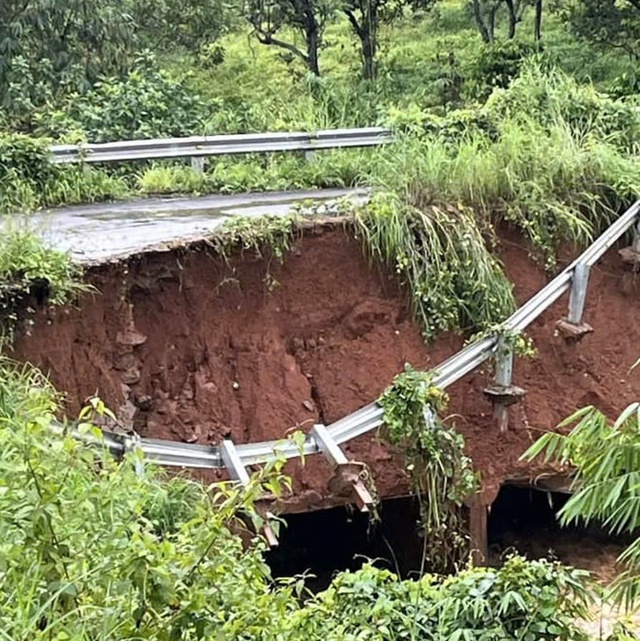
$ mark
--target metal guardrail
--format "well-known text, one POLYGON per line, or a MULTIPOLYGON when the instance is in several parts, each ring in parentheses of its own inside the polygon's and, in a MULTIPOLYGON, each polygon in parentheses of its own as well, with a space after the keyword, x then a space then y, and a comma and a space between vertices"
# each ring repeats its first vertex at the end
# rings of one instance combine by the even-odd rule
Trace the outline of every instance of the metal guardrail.
MULTIPOLYGON (((522 331, 536 319, 572 287, 577 268, 593 266, 627 230, 637 223, 636 234, 640 239, 640 199, 619 218, 583 253, 504 322, 502 327, 507 330, 522 331)), ((225 464, 219 447, 187 444, 151 439, 133 439, 105 432, 105 445, 115 453, 120 453, 138 446, 148 459, 162 465, 196 468, 224 468, 225 464)), ((302 448, 306 455, 326 451, 326 442, 329 438, 336 446, 358 437, 380 426, 383 421, 383 409, 374 402, 326 427, 323 431, 325 443, 318 443, 312 434, 308 435, 302 448)), ((433 369, 436 374, 433 383, 442 388, 447 388, 496 354, 500 335, 496 333, 466 347, 433 369)), ((263 463, 271 459, 275 452, 287 458, 294 458, 300 455, 299 446, 289 441, 270 441, 259 443, 242 444, 235 446, 239 465, 246 466, 263 463)))
POLYGON ((88 163, 179 158, 190 158, 201 161, 207 156, 239 154, 295 151, 312 152, 326 149, 377 146, 394 141, 391 129, 376 127, 366 128, 329 130, 313 132, 294 132, 224 135, 125 141, 95 144, 63 145, 54 145, 51 149, 54 164, 88 163))

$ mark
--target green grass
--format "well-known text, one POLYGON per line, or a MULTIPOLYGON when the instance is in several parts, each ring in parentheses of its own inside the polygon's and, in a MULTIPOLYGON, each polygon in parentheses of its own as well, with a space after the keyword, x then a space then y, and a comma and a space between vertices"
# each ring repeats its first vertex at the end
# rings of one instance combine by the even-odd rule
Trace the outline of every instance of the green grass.
POLYGON ((363 208, 356 218, 367 251, 372 258, 391 265, 411 294, 411 306, 426 338, 430 339, 440 332, 490 326, 506 318, 515 307, 511 286, 498 262, 492 255, 471 210, 466 208, 431 206, 418 207, 407 203, 393 193, 381 193, 375 197, 370 205, 363 208))
POLYGON ((63 305, 68 303, 79 294, 91 290, 89 286, 84 283, 82 269, 72 262, 68 254, 52 248, 23 220, 16 218, 10 218, 3 222, 2 235, 0 242, 0 352, 5 348, 10 348, 16 323, 20 314, 26 311, 31 298, 54 305, 63 305))
POLYGON ((640 162, 636 154, 640 122, 634 108, 611 99, 561 73, 528 66, 508 89, 495 89, 485 104, 439 116, 415 108, 395 111, 390 115, 397 130, 397 142, 376 149, 321 151, 308 161, 296 153, 210 159, 203 175, 183 164, 159 162, 139 171, 136 190, 142 194, 232 192, 354 186, 371 186, 374 192, 373 202, 358 214, 358 224, 368 255, 393 267, 411 293, 412 308, 428 339, 442 331, 484 329, 500 321, 514 308, 510 285, 493 254, 495 225, 509 223, 530 240, 533 254, 549 269, 554 269, 559 246, 584 246, 613 219, 616 214, 640 192, 640 162))
MULTIPOLYGON (((42 144, 8 136, 8 187, 0 191, 0 210, 33 209, 56 204, 139 195, 182 193, 193 194, 367 186, 375 191, 373 203, 358 214, 358 225, 369 255, 395 268, 410 291, 413 311, 429 338, 444 330, 484 329, 501 320, 514 307, 510 286, 493 255, 494 225, 509 223, 530 240, 533 254, 553 270, 559 245, 586 245, 640 190, 640 163, 637 156, 640 125, 637 114, 630 106, 609 99, 584 81, 591 69, 583 64, 580 73, 556 53, 574 48, 589 52, 589 46, 575 41, 553 13, 545 19, 545 55, 523 65, 483 45, 462 0, 439 3, 437 10, 419 19, 404 18, 382 32, 379 78, 375 85, 360 83, 353 39, 343 18, 330 25, 320 63, 327 75, 311 80, 298 62, 285 62, 279 49, 260 46, 241 31, 230 34, 219 43, 226 55, 216 62, 169 55, 162 61, 177 77, 189 66, 188 85, 201 96, 206 113, 204 130, 211 133, 386 124, 397 129, 397 142, 377 149, 323 151, 308 160, 296 153, 210 158, 204 174, 195 173, 185 162, 165 161, 142 165, 95 168, 51 167, 42 144), (501 81, 516 76, 507 88, 493 88, 490 81, 497 59, 501 81), (550 66, 554 61, 580 76, 581 83, 550 66), (40 168, 37 172, 24 158, 25 148, 40 168)), ((611 75, 594 62, 593 75, 604 87, 627 63, 610 52, 611 75)), ((531 41, 531 15, 520 26, 520 41, 531 41)))
POLYGON ((46 281, 49 294, 47 298, 52 304, 62 304, 71 296, 85 288, 80 282, 82 270, 74 264, 66 253, 49 247, 34 230, 21 222, 10 221, 3 228, 2 240, 0 244, 0 295, 7 294, 12 291, 27 291, 34 281, 46 281))

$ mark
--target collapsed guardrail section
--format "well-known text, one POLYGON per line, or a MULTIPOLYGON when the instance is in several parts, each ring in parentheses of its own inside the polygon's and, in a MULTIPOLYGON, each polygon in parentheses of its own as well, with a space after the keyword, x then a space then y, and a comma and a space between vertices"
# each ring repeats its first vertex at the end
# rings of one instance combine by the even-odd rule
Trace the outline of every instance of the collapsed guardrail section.
MULTIPOLYGON (((557 301, 566 292, 570 290, 568 316, 558 322, 559 329, 568 340, 576 340, 592 329, 581 320, 587 293, 589 270, 629 229, 634 228, 634 238, 631 246, 620 251, 623 261, 640 264, 640 199, 603 233, 594 243, 503 323, 498 331, 466 347, 433 369, 435 373, 432 384, 441 388, 447 388, 493 356, 496 360, 494 383, 486 392, 493 402, 498 423, 503 428, 506 409, 518 392, 511 384, 514 354, 501 337, 506 332, 521 332, 557 301)), ((318 424, 309 432, 301 445, 290 441, 272 441, 237 445, 227 440, 216 446, 205 446, 116 434, 105 430, 103 444, 117 456, 138 448, 147 459, 161 465, 200 469, 227 469, 230 478, 244 484, 248 482, 246 467, 267 462, 276 455, 290 459, 305 455, 323 453, 338 475, 345 471, 346 482, 350 480, 355 501, 364 512, 372 503, 372 498, 357 476, 349 476, 348 469, 351 463, 339 446, 377 428, 383 423, 383 409, 375 402, 327 426, 318 424)))

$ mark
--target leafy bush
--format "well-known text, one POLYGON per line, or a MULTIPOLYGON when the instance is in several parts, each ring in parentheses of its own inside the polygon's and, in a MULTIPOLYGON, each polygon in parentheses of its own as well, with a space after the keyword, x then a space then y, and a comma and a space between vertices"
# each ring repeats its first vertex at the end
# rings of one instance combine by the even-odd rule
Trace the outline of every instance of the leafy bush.
POLYGON ((630 611, 636 607, 640 596, 640 539, 637 535, 640 524, 640 450, 638 446, 640 430, 640 403, 636 402, 628 406, 612 424, 602 411, 590 406, 579 409, 560 424, 560 428, 572 427, 568 434, 546 433, 524 453, 523 458, 531 460, 543 454, 544 462, 553 461, 569 466, 576 471, 573 486, 576 490, 559 513, 561 524, 566 525, 599 523, 613 535, 625 533, 633 537, 632 543, 623 551, 618 560, 626 568, 610 585, 610 594, 615 602, 630 611))
POLYGON ((405 371, 396 377, 393 383, 378 400, 384 411, 384 433, 388 441, 401 449, 412 483, 414 492, 419 500, 425 546, 425 562, 432 571, 448 572, 468 561, 468 539, 462 511, 463 502, 477 491, 477 480, 472 468, 471 460, 464 454, 464 439, 452 428, 445 425, 440 417, 448 403, 448 396, 431 382, 434 374, 416 371, 406 364, 405 371))
POLYGON ((81 166, 56 165, 52 163, 47 139, 37 139, 20 134, 0 134, 0 213, 12 212, 17 210, 32 211, 44 206, 89 202, 106 198, 122 196, 128 191, 123 181, 114 176, 95 169, 81 166))
POLYGON ((582 584, 585 573, 545 561, 529 562, 514 556, 500 570, 473 568, 446 579, 428 574, 418 581, 400 581, 392 573, 366 565, 356 573, 346 572, 336 577, 331 586, 290 618, 288 640, 306 639, 331 641, 365 639, 376 641, 396 641, 400 639, 418 639, 425 641, 579 641, 588 639, 576 626, 575 619, 586 615, 589 598, 582 584))
POLYGON ((54 110, 41 111, 37 117, 38 132, 57 139, 85 137, 90 142, 101 142, 132 139, 195 135, 202 132, 208 109, 197 96, 189 91, 182 82, 172 79, 167 72, 158 70, 153 56, 142 56, 124 77, 104 77, 98 80, 89 91, 70 95, 62 106, 54 110))
POLYGON ((624 98, 635 98, 636 102, 640 96, 640 67, 638 67, 621 74, 612 80, 608 89, 609 93, 615 98, 621 99, 624 98))
POLYGON ((625 152, 633 151, 636 147, 640 130, 640 116, 633 106, 611 98, 599 92, 591 85, 581 84, 559 71, 543 71, 537 64, 529 67, 506 89, 495 91, 487 101, 486 108, 495 118, 525 121, 532 119, 546 129, 564 123, 577 138, 586 137, 615 145, 625 152))
POLYGON ((408 135, 433 137, 455 149, 462 139, 467 139, 474 136, 486 136, 488 142, 498 140, 500 132, 500 122, 488 110, 479 108, 456 109, 443 116, 430 112, 421 111, 415 104, 405 110, 391 109, 388 118, 388 125, 403 134, 408 135))
MULTIPOLYGON (((262 543, 258 541, 248 550, 243 549, 242 540, 228 528, 243 528, 238 512, 250 509, 254 499, 263 489, 258 480, 246 491, 228 488, 211 493, 202 485, 179 478, 165 480, 151 468, 141 477, 135 473, 135 453, 119 464, 101 449, 90 449, 70 436, 58 436, 51 431, 55 404, 52 392, 42 392, 44 381, 30 370, 14 367, 5 360, 1 362, 0 396, 2 451, 0 455, 0 526, 4 535, 0 544, 0 630, 7 639, 152 639, 156 640, 217 638, 250 639, 271 639, 276 620, 294 605, 287 588, 271 593, 267 569, 261 557, 262 543)), ((76 429, 84 435, 100 438, 87 419, 95 411, 104 411, 100 403, 94 402, 91 412, 84 412, 76 429)), ((271 490, 276 489, 275 476, 271 474, 271 490)))
POLYGON ((66 253, 48 247, 38 234, 26 225, 20 225, 8 220, 2 225, 2 242, 0 242, 0 298, 12 291, 28 291, 34 282, 46 283, 47 293, 46 299, 54 304, 64 303, 70 295, 83 289, 81 282, 81 269, 72 262, 66 253))
POLYGON ((380 150, 372 157, 369 182, 394 191, 408 203, 423 210, 429 205, 444 207, 456 202, 471 209, 484 231, 488 220, 506 220, 521 230, 531 241, 548 268, 554 268, 557 247, 568 240, 581 245, 609 223, 619 210, 635 198, 640 189, 640 163, 633 153, 640 119, 633 107, 599 94, 592 88, 579 86, 561 74, 544 74, 537 67, 524 72, 505 90, 496 90, 474 117, 468 111, 436 120, 411 114, 414 123, 397 144, 380 150))
POLYGON ((24 302, 30 295, 40 302, 61 305, 69 302, 72 297, 90 288, 82 283, 82 270, 72 262, 67 254, 47 246, 40 236, 26 225, 17 224, 12 218, 0 222, 2 237, 0 244, 0 352, 5 344, 10 345, 13 338, 13 333, 20 311, 24 312, 24 302))
POLYGON ((467 74, 468 87, 467 91, 472 99, 486 99, 495 88, 507 88, 516 77, 520 74, 524 61, 535 53, 536 49, 532 43, 516 40, 507 40, 487 45, 483 45, 477 52, 472 62, 468 65, 467 74))
POLYGON ((69 90, 83 91, 101 74, 117 73, 126 66, 133 47, 135 26, 123 2, 104 2, 100 0, 58 0, 53 3, 47 0, 29 0, 25 2, 14 0, 4 0, 0 6, 0 103, 13 126, 28 126, 32 110, 42 106, 69 90))

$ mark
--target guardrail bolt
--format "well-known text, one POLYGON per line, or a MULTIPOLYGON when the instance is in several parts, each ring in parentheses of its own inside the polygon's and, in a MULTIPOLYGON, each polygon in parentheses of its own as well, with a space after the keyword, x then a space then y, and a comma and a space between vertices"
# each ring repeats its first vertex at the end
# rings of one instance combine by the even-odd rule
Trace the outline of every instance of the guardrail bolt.
POLYGON ((505 432, 508 427, 508 408, 519 401, 526 394, 525 390, 517 386, 512 385, 513 361, 513 351, 511 347, 507 345, 503 338, 499 338, 495 358, 495 370, 494 383, 484 390, 484 394, 492 403, 497 424, 501 432, 505 432))
POLYGON ((575 267, 572 278, 572 283, 569 301, 568 316, 558 321, 556 326, 560 334, 564 337, 567 342, 574 343, 582 339, 585 335, 594 332, 593 328, 588 324, 583 321, 583 316, 586 299, 590 269, 588 265, 580 263, 575 267))
POLYGON ((634 226, 634 232, 632 245, 628 247, 618 250, 623 262, 632 266, 634 272, 640 271, 640 220, 638 220, 634 226))

